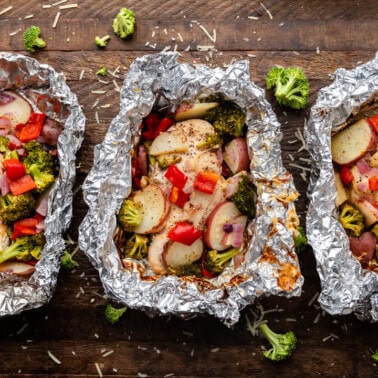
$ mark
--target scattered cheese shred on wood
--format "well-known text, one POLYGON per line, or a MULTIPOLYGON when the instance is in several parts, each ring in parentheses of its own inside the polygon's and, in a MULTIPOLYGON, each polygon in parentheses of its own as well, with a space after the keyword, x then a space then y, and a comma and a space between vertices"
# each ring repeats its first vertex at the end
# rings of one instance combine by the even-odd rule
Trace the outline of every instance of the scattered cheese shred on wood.
POLYGON ((97 371, 97 373, 99 377, 103 377, 103 375, 100 367, 98 363, 95 363, 95 367, 97 371))
POLYGON ((69 0, 62 0, 60 1, 59 1, 55 3, 51 4, 51 6, 54 6, 59 5, 68 1, 69 0))
POLYGON ((13 6, 10 6, 6 8, 1 11, 0 10, 0 15, 2 15, 9 11, 13 9, 13 6))
POLYGON ((263 3, 260 3, 260 4, 268 15, 270 19, 273 19, 273 17, 271 13, 266 7, 263 3))
POLYGON ((47 9, 52 7, 50 4, 46 4, 42 6, 43 9, 47 9))
POLYGON ((57 364, 60 365, 61 363, 61 362, 53 353, 48 350, 47 352, 49 357, 57 364))
POLYGON ((55 28, 56 28, 60 15, 60 12, 58 11, 54 20, 52 27, 55 28))
POLYGON ((72 4, 69 4, 61 6, 59 6, 59 9, 63 10, 65 9, 78 8, 78 4, 76 3, 72 4))
POLYGON ((34 14, 32 14, 25 16, 24 19, 30 19, 34 17, 34 14))
POLYGON ((13 36, 20 32, 21 30, 22 29, 18 29, 14 31, 10 33, 9 32, 9 36, 13 36))
POLYGON ((94 94, 104 94, 107 92, 104 90, 91 90, 91 93, 94 94))

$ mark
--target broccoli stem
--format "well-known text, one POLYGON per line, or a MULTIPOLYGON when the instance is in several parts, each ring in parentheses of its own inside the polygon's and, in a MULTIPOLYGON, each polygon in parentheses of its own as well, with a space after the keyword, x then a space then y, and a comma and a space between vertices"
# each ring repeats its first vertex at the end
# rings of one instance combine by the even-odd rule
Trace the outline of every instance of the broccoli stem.
POLYGON ((10 246, 0 253, 0 263, 2 263, 13 258, 16 258, 19 254, 20 253, 19 248, 19 243, 17 242, 12 243, 10 246))
POLYGON ((274 348, 279 348, 280 346, 278 338, 278 335, 270 329, 266 323, 262 323, 259 327, 258 326, 259 330, 262 334, 272 346, 274 348))
POLYGON ((223 265, 234 256, 238 253, 240 249, 238 248, 232 248, 226 251, 227 252, 218 253, 216 258, 218 263, 221 265, 223 265))
POLYGON ((42 48, 46 47, 46 43, 42 38, 38 37, 37 37, 34 42, 34 46, 36 46, 40 48, 42 48))
POLYGON ((294 86, 296 82, 296 78, 293 76, 291 76, 286 84, 282 85, 280 80, 277 81, 275 94, 277 98, 281 99, 282 100, 291 96, 291 95, 297 91, 297 87, 292 87, 294 86))

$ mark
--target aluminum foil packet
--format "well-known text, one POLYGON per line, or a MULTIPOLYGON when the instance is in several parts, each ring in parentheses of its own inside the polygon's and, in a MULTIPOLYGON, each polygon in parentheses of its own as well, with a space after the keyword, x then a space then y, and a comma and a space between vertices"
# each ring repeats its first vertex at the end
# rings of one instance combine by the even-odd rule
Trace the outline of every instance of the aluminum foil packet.
POLYGON ((249 76, 249 61, 238 61, 226 69, 212 68, 202 65, 179 64, 175 52, 140 57, 132 64, 123 84, 120 99, 120 112, 112 122, 103 143, 95 147, 94 165, 83 185, 84 199, 90 208, 79 229, 79 241, 81 249, 86 253, 98 271, 106 293, 111 298, 132 308, 141 309, 150 314, 174 314, 187 318, 196 314, 207 313, 215 316, 229 326, 237 322, 242 308, 251 303, 259 296, 273 294, 288 297, 300 295, 303 280, 295 252, 291 228, 298 220, 295 210, 294 202, 298 195, 291 176, 282 166, 280 143, 282 137, 279 124, 271 107, 264 97, 264 91, 252 83, 249 76), (235 102, 247 115, 246 121, 248 128, 247 136, 251 158, 251 173, 258 190, 257 216, 249 227, 251 239, 244 263, 236 269, 232 267, 228 268, 217 278, 208 280, 183 278, 172 275, 155 276, 141 275, 139 263, 131 264, 128 270, 123 267, 113 240, 113 234, 117 225, 116 214, 124 198, 131 193, 131 152, 140 139, 140 124, 153 108, 175 110, 182 101, 194 101, 198 96, 222 93, 226 98, 235 102))
POLYGON ((305 135, 312 161, 312 168, 308 192, 309 204, 306 222, 308 239, 313 248, 317 262, 317 268, 321 282, 321 293, 318 300, 324 310, 333 315, 354 313, 361 320, 378 321, 378 274, 374 272, 363 269, 350 250, 348 237, 338 220, 338 214, 335 205, 336 191, 331 152, 331 136, 345 126, 348 121, 372 109, 377 108, 378 82, 378 54, 373 60, 352 70, 338 69, 334 74, 334 81, 331 85, 320 90, 316 103, 311 110, 310 117, 305 128, 305 135))
POLYGON ((60 266, 60 257, 66 247, 62 235, 68 227, 72 216, 72 188, 74 183, 76 170, 75 160, 77 152, 83 139, 85 124, 85 118, 77 99, 67 85, 63 74, 55 72, 53 68, 30 57, 16 54, 0 53, 0 91, 9 90, 19 93, 29 101, 35 111, 43 112, 49 117, 62 125, 63 129, 58 140, 58 153, 60 165, 59 175, 49 195, 48 206, 48 213, 45 220, 45 230, 46 244, 42 252, 42 257, 35 267, 34 273, 27 279, 22 279, 10 274, 0 273, 0 316, 13 315, 23 311, 41 306, 49 301, 53 295, 60 266))

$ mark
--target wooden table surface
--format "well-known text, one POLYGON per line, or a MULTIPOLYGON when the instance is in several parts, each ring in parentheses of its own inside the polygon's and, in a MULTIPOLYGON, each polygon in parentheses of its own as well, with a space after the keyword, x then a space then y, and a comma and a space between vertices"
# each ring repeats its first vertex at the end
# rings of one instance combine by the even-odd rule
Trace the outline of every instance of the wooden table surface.
MULTIPOLYGON (((252 80, 263 87, 266 73, 274 65, 297 65, 303 67, 310 80, 311 90, 310 106, 314 103, 318 90, 332 82, 329 74, 339 67, 351 68, 374 57, 378 44, 378 1, 269 0, 203 1, 111 0, 43 1, 0 0, 0 10, 14 7, 0 16, 0 51, 26 53, 22 41, 22 31, 29 25, 39 25, 48 48, 33 55, 41 62, 50 64, 58 71, 63 71, 71 88, 77 95, 87 118, 85 139, 78 156, 77 193, 74 200, 74 215, 68 235, 76 242, 78 226, 87 210, 79 189, 92 164, 94 146, 102 140, 111 121, 119 109, 119 94, 113 81, 121 86, 123 75, 136 57, 157 52, 165 48, 181 52, 180 61, 222 67, 237 59, 249 59, 252 80), (112 33, 112 20, 122 5, 134 9, 137 19, 137 28, 131 40, 122 41, 112 33), (111 76, 104 79, 110 84, 101 83, 94 73, 103 65, 112 71, 119 69, 119 79, 111 76), (100 51, 94 44, 94 36, 106 34, 113 36, 106 49, 100 51), (212 53, 202 51, 200 46, 214 46, 212 53), (78 8, 58 9, 68 4, 77 4, 78 8), (55 29, 53 23, 58 11, 60 16, 55 29), (105 94, 93 94, 93 90, 105 90, 105 94), (207 35, 198 23, 204 26, 212 38, 207 35)), ((320 288, 313 255, 309 247, 300 257, 305 282, 302 297, 293 299, 267 298, 260 301, 264 309, 279 308, 283 311, 265 316, 276 331, 294 330, 298 338, 298 347, 291 359, 283 363, 273 364, 262 357, 261 347, 266 344, 262 339, 252 336, 246 329, 245 315, 254 307, 244 310, 238 324, 229 330, 217 320, 208 316, 185 320, 163 317, 150 318, 140 311, 129 310, 116 326, 108 324, 104 317, 104 308, 107 303, 96 271, 80 250, 75 257, 80 266, 73 272, 61 272, 55 294, 50 303, 41 308, 0 320, 0 376, 43 376, 51 375, 64 377, 97 376, 96 363, 104 376, 182 376, 211 377, 232 376, 236 377, 269 376, 327 376, 366 377, 378 375, 378 369, 370 358, 372 350, 378 349, 378 325, 360 322, 354 316, 332 317, 323 313, 316 302, 310 301, 320 288), (62 363, 56 365, 46 351, 51 351, 62 363)), ((283 132, 282 151, 285 165, 294 175, 296 185, 302 195, 298 202, 298 210, 304 222, 306 183, 300 175, 302 170, 292 166, 292 158, 305 167, 308 156, 299 143, 288 143, 296 139, 295 132, 302 129, 310 107, 302 111, 291 111, 277 106, 271 94, 266 93, 281 123, 283 132)))

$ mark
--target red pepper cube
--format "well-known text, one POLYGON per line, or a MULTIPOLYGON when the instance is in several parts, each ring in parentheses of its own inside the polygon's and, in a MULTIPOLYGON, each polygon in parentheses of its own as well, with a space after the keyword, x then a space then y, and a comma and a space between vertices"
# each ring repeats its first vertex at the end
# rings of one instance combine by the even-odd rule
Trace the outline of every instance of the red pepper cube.
POLYGON ((354 177, 350 167, 345 165, 341 167, 340 172, 340 177, 344 185, 348 185, 349 184, 353 181, 354 177))
POLYGON ((19 179, 25 175, 26 171, 24 165, 17 159, 7 159, 3 161, 3 166, 5 169, 7 174, 7 178, 12 181, 15 181, 19 179))
POLYGON ((174 186, 173 186, 169 195, 169 201, 182 208, 183 208, 185 204, 189 199, 189 195, 181 190, 174 186))
POLYGON ((185 173, 180 170, 176 165, 172 164, 167 170, 164 175, 173 185, 179 189, 183 189, 187 181, 188 177, 185 173))
POLYGON ((29 118, 28 122, 25 126, 20 129, 16 135, 20 140, 20 141, 25 143, 36 139, 40 136, 46 116, 45 114, 39 113, 32 113, 29 118))
POLYGON ((372 176, 374 177, 370 177, 368 182, 369 186, 369 190, 371 191, 375 191, 378 190, 378 176, 372 176))
POLYGON ((220 177, 218 173, 212 172, 206 172, 202 171, 204 172, 199 172, 196 177, 193 186, 195 190, 200 191, 204 193, 211 194, 214 192, 217 182, 218 181, 220 177))
POLYGON ((37 188, 37 187, 34 181, 30 175, 25 175, 19 179, 15 181, 9 181, 8 184, 11 191, 13 195, 17 195, 25 193, 37 188))
POLYGON ((174 124, 174 120, 168 117, 163 117, 165 118, 162 118, 156 130, 155 129, 154 138, 156 138, 162 132, 164 132, 170 127, 174 124))
POLYGON ((187 222, 177 222, 168 232, 167 237, 172 240, 186 245, 191 245, 198 239, 202 237, 202 232, 194 227, 191 223, 187 222))
POLYGON ((373 128, 376 133, 378 133, 378 115, 376 115, 374 116, 369 118, 368 121, 368 122, 372 128, 373 128))

